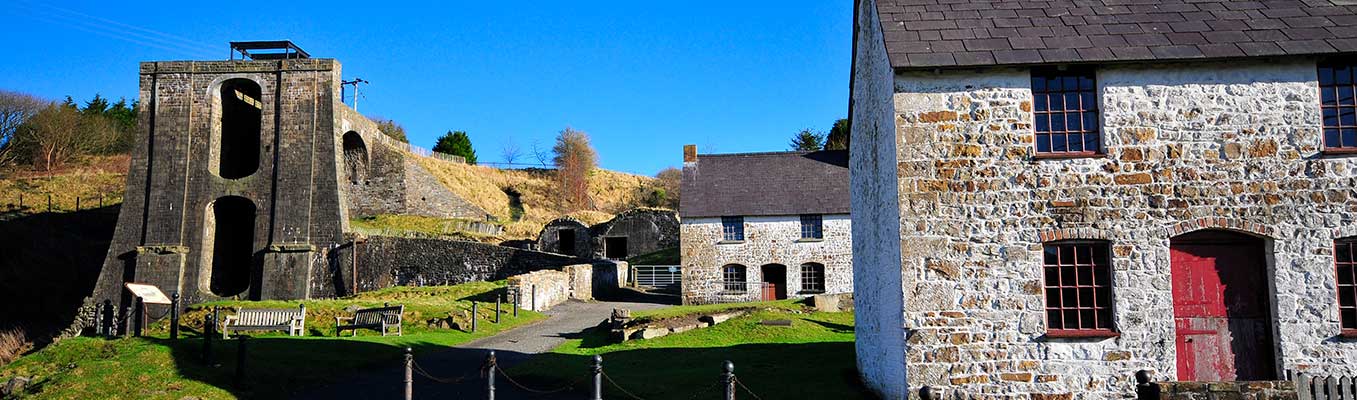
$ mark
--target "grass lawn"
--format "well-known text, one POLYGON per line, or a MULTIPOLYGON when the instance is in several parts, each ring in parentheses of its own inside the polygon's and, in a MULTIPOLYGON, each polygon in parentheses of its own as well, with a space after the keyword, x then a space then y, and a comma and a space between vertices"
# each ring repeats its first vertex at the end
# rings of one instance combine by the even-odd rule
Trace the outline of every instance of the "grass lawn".
MULTIPOLYGON (((646 399, 720 398, 721 365, 727 360, 734 362, 736 377, 758 397, 766 399, 796 398, 839 399, 872 398, 861 387, 855 369, 853 313, 812 313, 803 311, 790 301, 720 305, 729 308, 753 305, 772 308, 707 328, 646 340, 635 340, 617 344, 609 343, 604 332, 592 331, 524 364, 512 367, 509 372, 544 388, 565 384, 585 375, 593 355, 603 355, 605 372, 627 391, 646 399), (791 326, 765 326, 760 321, 790 319, 791 326)), ((681 315, 684 308, 709 310, 715 306, 679 307, 660 310, 650 315, 681 315)), ((605 382, 607 397, 630 398, 605 382)), ((738 398, 755 398, 742 390, 738 398)), ((586 385, 578 385, 577 391, 584 393, 586 385)))
POLYGON ((35 377, 27 393, 35 398, 97 398, 178 399, 189 396, 211 399, 252 398, 285 398, 311 385, 345 378, 359 369, 401 365, 404 347, 412 347, 416 354, 431 352, 545 318, 542 314, 521 310, 517 318, 506 312, 500 325, 493 324, 493 305, 481 308, 479 331, 473 334, 454 330, 436 330, 426 327, 425 319, 468 312, 471 299, 492 296, 503 283, 474 283, 456 286, 421 288, 392 288, 343 299, 306 301, 308 337, 291 337, 275 333, 257 335, 247 340, 247 386, 233 386, 237 346, 235 339, 225 343, 214 337, 214 364, 202 363, 201 317, 211 305, 230 307, 296 307, 297 303, 280 301, 250 302, 224 301, 195 306, 186 315, 187 339, 168 341, 167 324, 155 326, 148 337, 116 340, 83 337, 65 340, 24 357, 0 370, 0 382, 16 375, 35 377), (382 337, 366 330, 357 337, 334 338, 333 317, 349 306, 380 306, 383 302, 406 304, 404 337, 382 337))
POLYGON ((384 215, 366 216, 349 220, 352 229, 361 233, 373 235, 404 236, 410 236, 420 238, 435 238, 487 242, 497 242, 501 240, 495 236, 483 235, 458 229, 463 224, 471 221, 466 220, 410 215, 384 215))

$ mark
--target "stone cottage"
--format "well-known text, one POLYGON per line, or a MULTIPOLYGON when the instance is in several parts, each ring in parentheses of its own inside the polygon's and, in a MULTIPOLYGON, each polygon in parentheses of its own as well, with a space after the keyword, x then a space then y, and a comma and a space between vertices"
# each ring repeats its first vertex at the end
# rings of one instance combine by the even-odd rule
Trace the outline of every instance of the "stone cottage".
POLYGON ((925 384, 946 391, 1019 399, 1123 398, 1134 392, 1132 376, 1137 370, 1150 370, 1157 381, 1223 381, 1276 380, 1290 370, 1357 375, 1357 294, 1353 256, 1357 227, 1357 104, 1354 100, 1357 41, 1357 8, 1327 1, 999 1, 857 0, 850 110, 853 136, 851 166, 858 366, 867 385, 888 399, 915 395, 925 384))
POLYGON ((849 215, 848 152, 837 151, 725 154, 697 154, 695 146, 684 147, 684 165, 681 188, 685 200, 680 205, 681 228, 682 298, 684 304, 693 304, 781 299, 823 293, 843 293, 852 291, 851 221, 849 215))

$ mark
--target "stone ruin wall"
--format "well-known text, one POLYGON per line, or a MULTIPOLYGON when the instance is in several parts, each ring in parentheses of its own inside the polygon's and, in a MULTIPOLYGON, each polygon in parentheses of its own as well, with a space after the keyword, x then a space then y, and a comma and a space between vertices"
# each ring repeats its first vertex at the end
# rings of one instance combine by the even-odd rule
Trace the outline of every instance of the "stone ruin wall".
POLYGON ((762 294, 758 284, 763 280, 761 266, 769 264, 779 264, 786 267, 787 297, 804 297, 810 294, 800 292, 801 285, 800 266, 805 263, 818 263, 825 266, 825 293, 844 293, 853 291, 852 242, 852 222, 848 215, 823 215, 823 241, 801 241, 800 216, 745 216, 745 241, 740 243, 723 243, 721 218, 686 218, 682 225, 682 295, 684 304, 701 304, 731 302, 760 301, 762 294), (723 265, 738 264, 746 267, 747 290, 740 293, 729 293, 724 291, 723 265))
MULTIPOLYGON (((1335 339, 1339 332, 1332 248, 1334 239, 1357 234, 1352 222, 1357 206, 1357 158, 1322 156, 1315 59, 1099 67, 1098 72, 1106 157, 1033 161, 1030 75, 1027 68, 897 74, 895 98, 904 314, 909 388, 928 385, 1007 398, 1119 398, 1134 392, 1133 373, 1141 368, 1154 371, 1157 381, 1176 377, 1173 311, 1169 262, 1169 237, 1203 228, 1222 228, 1267 237, 1281 368, 1351 375, 1357 373, 1357 342, 1335 339), (1045 338, 1043 285, 1040 256, 1044 239, 1103 239, 1111 241, 1115 324, 1121 337, 1097 340, 1056 340, 1045 338)), ((859 293, 860 304, 872 301, 859 293)))
POLYGON ((608 222, 592 227, 592 248, 596 259, 605 259, 606 250, 606 237, 627 237, 627 258, 648 254, 662 250, 679 246, 679 223, 676 211, 650 208, 636 208, 621 213, 608 222))
POLYGON ((416 155, 386 143, 394 140, 384 136, 375 123, 340 103, 336 108, 337 112, 336 154, 340 154, 337 169, 341 174, 340 185, 345 197, 349 215, 355 217, 383 214, 411 215, 476 220, 485 220, 488 214, 484 210, 453 193, 415 159, 416 155), (361 137, 362 149, 344 149, 347 132, 355 132, 361 137))

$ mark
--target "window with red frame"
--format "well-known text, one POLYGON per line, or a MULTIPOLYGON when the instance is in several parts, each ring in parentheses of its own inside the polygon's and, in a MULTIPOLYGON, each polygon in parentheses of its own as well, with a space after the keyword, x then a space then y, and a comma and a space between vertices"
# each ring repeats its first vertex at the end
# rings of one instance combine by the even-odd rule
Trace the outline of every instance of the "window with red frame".
POLYGON ((1044 273, 1048 334, 1052 336, 1094 336, 1112 334, 1111 275, 1107 242, 1062 242, 1045 244, 1044 249, 1044 273))
POLYGON ((1101 138, 1099 126, 1099 114, 1095 74, 1092 69, 1069 69, 1064 71, 1052 69, 1037 69, 1032 71, 1032 82, 1035 144, 1037 156, 1074 156, 1099 154, 1101 150, 1101 138))
POLYGON ((1325 151, 1350 151, 1357 152, 1357 102, 1353 93, 1357 90, 1357 80, 1353 77, 1357 64, 1350 62, 1331 62, 1321 63, 1318 68, 1318 77, 1321 99, 1321 108, 1323 123, 1323 143, 1325 151))
POLYGON ((1357 335, 1357 239, 1345 239, 1337 242, 1335 246, 1335 257, 1337 272, 1337 284, 1340 320, 1341 329, 1345 335, 1357 335))

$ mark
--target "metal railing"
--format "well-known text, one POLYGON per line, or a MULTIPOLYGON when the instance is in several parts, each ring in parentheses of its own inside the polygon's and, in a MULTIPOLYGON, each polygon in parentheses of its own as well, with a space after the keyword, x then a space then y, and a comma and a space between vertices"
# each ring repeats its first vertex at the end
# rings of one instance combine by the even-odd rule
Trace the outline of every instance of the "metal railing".
MULTIPOLYGON (((412 400, 414 392, 413 382, 416 374, 439 384, 461 384, 471 380, 482 380, 485 387, 485 399, 495 400, 497 388, 497 378, 501 378, 513 387, 533 395, 544 395, 561 393, 574 390, 587 382, 590 400, 602 400, 605 384, 628 399, 645 400, 633 391, 625 388, 605 372, 602 356, 595 355, 585 371, 568 383, 549 388, 535 387, 524 384, 499 366, 495 350, 490 350, 483 362, 472 371, 453 377, 442 377, 434 375, 416 361, 411 348, 404 349, 402 387, 403 399, 412 400)), ((734 372, 734 364, 726 360, 721 367, 721 372, 711 384, 702 389, 692 392, 691 400, 714 394, 711 389, 722 388, 720 392, 723 400, 735 400, 737 393, 743 392, 756 400, 763 399, 737 378, 734 372)))
POLYGON ((444 153, 436 152, 425 148, 400 141, 383 134, 372 135, 377 138, 377 141, 389 146, 414 154, 422 156, 435 158, 446 161, 465 164, 467 160, 463 157, 444 153))
POLYGON ((681 284, 682 278, 682 271, 681 266, 673 265, 634 265, 632 268, 632 281, 636 286, 659 289, 677 290, 681 284))

